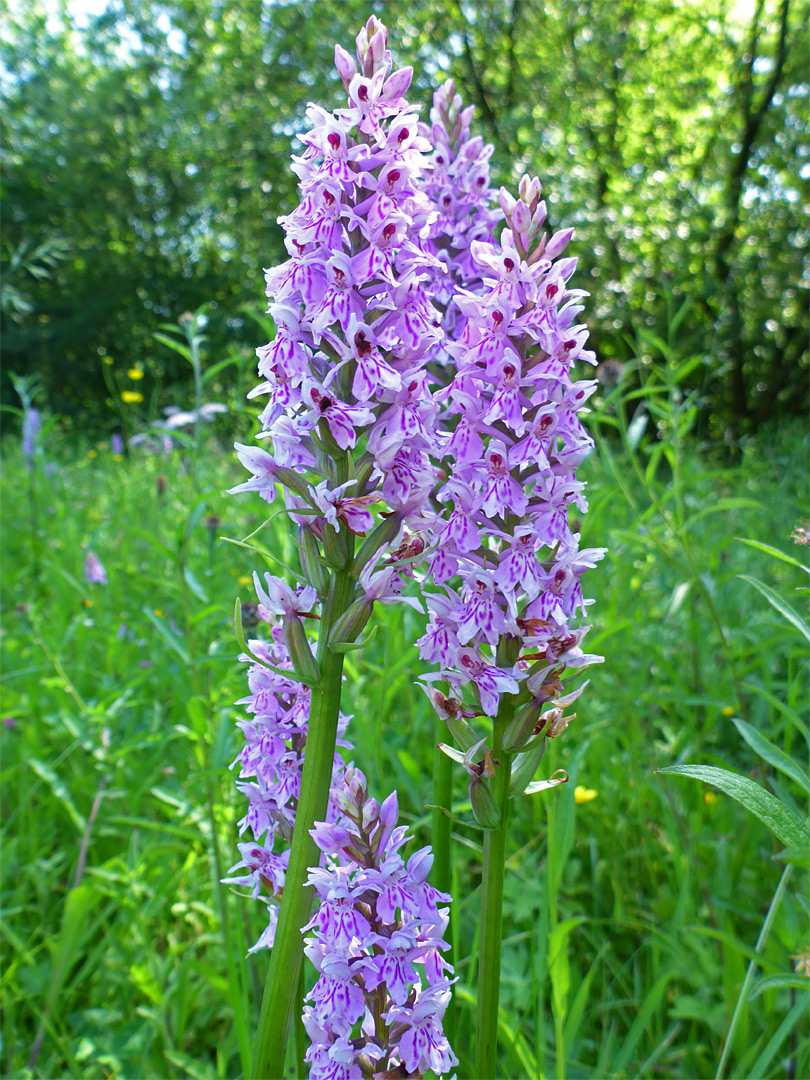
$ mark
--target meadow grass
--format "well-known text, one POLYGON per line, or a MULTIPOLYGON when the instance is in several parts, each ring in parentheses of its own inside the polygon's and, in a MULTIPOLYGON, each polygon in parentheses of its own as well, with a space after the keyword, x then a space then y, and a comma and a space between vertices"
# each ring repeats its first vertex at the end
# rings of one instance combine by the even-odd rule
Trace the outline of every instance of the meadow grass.
MULTIPOLYGON (((179 449, 168 455, 138 452, 117 461, 106 447, 61 442, 54 430, 45 457, 29 469, 7 437, 3 497, 2 927, 4 943, 1 1071, 18 1077, 234 1077, 247 1074, 267 954, 244 958, 262 928, 262 906, 217 883, 236 859, 236 822, 245 810, 228 767, 240 748, 233 702, 247 692, 231 623, 235 596, 251 601, 250 573, 264 568, 259 554, 219 539, 247 537, 274 510, 252 497, 223 494, 244 478, 229 446, 209 436, 195 469, 179 449), (82 567, 86 547, 94 549, 109 573, 107 586, 85 584, 82 567)), ((731 466, 682 437, 670 412, 668 437, 648 442, 608 402, 592 421, 600 451, 585 465, 591 508, 583 527, 583 546, 608 546, 609 554, 587 581, 594 603, 588 651, 604 653, 565 736, 551 742, 539 775, 565 768, 570 782, 557 790, 516 802, 506 880, 501 1075, 513 1077, 713 1077, 750 959, 757 958, 756 975, 790 974, 794 955, 808 947, 807 875, 801 867, 779 898, 760 954, 754 951, 782 873, 778 842, 738 804, 692 780, 655 774, 658 767, 685 762, 721 765, 756 778, 807 814, 800 787, 768 767, 741 739, 732 719, 746 720, 793 757, 807 757, 807 655, 801 639, 739 574, 752 575, 795 603, 802 572, 740 542, 746 537, 801 556, 788 537, 807 508, 807 436, 796 427, 760 433, 731 466)), ((419 614, 405 607, 377 609, 379 630, 369 646, 346 657, 345 704, 355 758, 380 796, 395 788, 421 843, 428 842, 436 720, 415 679, 423 668, 412 643, 422 630, 419 614)), ((810 1076, 806 989, 765 989, 741 1008, 725 1066, 726 1077, 810 1076)), ((480 832, 454 824, 453 955, 459 980, 451 1023, 461 1078, 471 1076, 480 832)), ((277 516, 253 539, 288 565, 296 559, 284 516, 277 516)), ((469 817, 465 782, 456 775, 454 814, 469 817)))

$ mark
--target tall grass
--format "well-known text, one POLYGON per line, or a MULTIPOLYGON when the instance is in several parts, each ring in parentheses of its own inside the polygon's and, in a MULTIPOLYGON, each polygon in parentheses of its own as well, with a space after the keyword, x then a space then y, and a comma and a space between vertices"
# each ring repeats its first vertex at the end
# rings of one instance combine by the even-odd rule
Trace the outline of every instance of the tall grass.
MULTIPOLYGON (((10 438, 5 443, 2 740, 4 1002, 0 1067, 8 1076, 231 1077, 246 1075, 267 956, 244 957, 262 927, 260 906, 217 884, 235 858, 236 821, 244 810, 227 766, 237 753, 234 700, 245 693, 230 623, 235 595, 251 599, 247 578, 260 556, 219 538, 244 538, 266 519, 266 504, 222 493, 243 478, 230 449, 209 436, 196 467, 179 452, 116 459, 104 446, 59 445, 54 428, 46 460, 36 463, 37 528, 28 527, 29 477, 10 438), (87 586, 82 575, 83 550, 89 545, 107 567, 109 586, 87 586)), ((513 824, 506 881, 501 1075, 517 1077, 713 1077, 750 959, 764 976, 788 973, 809 940, 805 869, 797 870, 780 900, 761 953, 754 951, 784 867, 769 832, 726 797, 655 769, 686 761, 724 765, 779 790, 802 811, 802 787, 777 774, 740 739, 733 718, 746 720, 789 754, 807 757, 807 659, 801 642, 739 574, 752 575, 787 597, 803 583, 801 572, 738 541, 751 538, 790 552, 789 535, 807 506, 807 437, 796 427, 760 433, 733 467, 690 441, 694 404, 680 391, 683 369, 666 357, 653 380, 641 366, 634 387, 603 395, 593 421, 600 449, 587 466, 591 503, 582 543, 611 549, 589 584, 596 600, 589 649, 607 655, 577 706, 577 720, 547 752, 543 774, 565 767, 570 783, 520 805, 513 824), (578 802, 577 785, 597 794, 578 802)), ((435 723, 427 700, 415 684, 420 616, 407 607, 380 610, 381 630, 363 652, 348 655, 345 711, 353 714, 350 734, 372 790, 398 789, 401 805, 427 843, 435 723)), ((767 1077, 810 1075, 805 990, 781 986, 742 1003, 724 1075, 767 1077)), ((453 1022, 460 1077, 471 1074, 480 834, 454 824, 454 957, 459 978, 453 1022)), ((253 538, 286 563, 294 550, 282 516, 253 538)), ((454 811, 464 817, 466 784, 456 783, 454 811)))

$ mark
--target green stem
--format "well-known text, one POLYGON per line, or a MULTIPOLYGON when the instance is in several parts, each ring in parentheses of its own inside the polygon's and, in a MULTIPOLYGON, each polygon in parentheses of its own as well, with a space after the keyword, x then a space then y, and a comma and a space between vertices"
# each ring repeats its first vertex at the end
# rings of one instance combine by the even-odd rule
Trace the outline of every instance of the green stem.
MULTIPOLYGON (((431 837, 434 857, 433 870, 433 882, 435 887, 444 892, 450 892, 452 879, 451 848, 451 820, 442 810, 452 811, 452 760, 437 747, 434 751, 433 778, 433 803, 436 808, 432 812, 431 837)), ((446 727, 443 721, 439 719, 437 725, 437 741, 445 740, 446 736, 446 727)))
POLYGON ((293 1009, 297 998, 303 951, 302 929, 311 914, 312 890, 306 884, 309 867, 318 865, 319 849, 310 835, 314 822, 325 819, 333 764, 342 682, 343 654, 329 651, 326 644, 330 628, 352 601, 355 583, 347 570, 334 575, 321 623, 318 656, 321 674, 320 686, 312 691, 307 739, 296 820, 275 939, 264 991, 251 1075, 254 1080, 282 1080, 286 1041, 293 1009))
MULTIPOLYGON (((732 1044, 740 1016, 746 1003, 749 989, 757 964, 753 958, 750 962, 744 978, 726 1036, 716 1074, 715 1080, 721 1080, 732 1044)), ((760 932, 755 948, 755 954, 759 955, 763 952, 774 920, 793 867, 789 863, 784 869, 760 932)))
MULTIPOLYGON (((434 750, 433 781, 433 803, 436 808, 432 812, 431 837, 434 857, 433 868, 433 884, 440 891, 453 894, 452 883, 453 874, 451 840, 451 818, 440 809, 452 810, 452 760, 437 747, 434 750)), ((455 1017, 452 999, 444 1018, 444 1030, 452 1046, 455 1023, 455 1017)), ((445 722, 437 718, 437 742, 445 739, 446 727, 445 722)), ((452 941, 452 925, 448 924, 447 938, 452 941)), ((445 954, 445 958, 452 963, 452 949, 445 954)))
POLYGON ((505 869, 511 762, 511 756, 503 750, 503 735, 515 709, 511 702, 504 701, 493 723, 493 758, 497 764, 492 784, 492 792, 500 814, 499 827, 484 834, 480 921, 480 942, 478 986, 477 1036, 478 1040, 476 1077, 480 1080, 494 1080, 496 1073, 498 1018, 501 963, 503 890, 505 869))

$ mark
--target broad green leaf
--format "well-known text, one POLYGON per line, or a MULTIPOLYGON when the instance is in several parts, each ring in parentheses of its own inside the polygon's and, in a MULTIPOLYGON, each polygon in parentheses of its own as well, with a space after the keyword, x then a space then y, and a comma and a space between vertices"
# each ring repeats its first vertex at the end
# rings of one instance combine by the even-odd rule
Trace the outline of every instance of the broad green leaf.
POLYGON ((810 845, 810 829, 807 824, 762 787, 748 778, 717 767, 697 765, 681 765, 660 769, 656 772, 688 776, 713 785, 737 801, 757 817, 787 846, 810 845))
POLYGON ((98 899, 98 894, 91 885, 82 884, 69 890, 66 896, 62 924, 56 946, 52 973, 46 1001, 48 1009, 52 1009, 61 992, 66 978, 79 950, 92 909, 98 899))
POLYGON ((810 642, 810 628, 801 616, 784 600, 780 597, 768 586, 754 578, 744 575, 739 575, 740 579, 745 581, 757 588, 773 607, 789 622, 810 642))
POLYGON ((810 778, 805 767, 800 766, 790 757, 764 737, 754 728, 743 720, 733 717, 732 721, 748 745, 762 758, 797 782, 804 790, 810 794, 810 778))

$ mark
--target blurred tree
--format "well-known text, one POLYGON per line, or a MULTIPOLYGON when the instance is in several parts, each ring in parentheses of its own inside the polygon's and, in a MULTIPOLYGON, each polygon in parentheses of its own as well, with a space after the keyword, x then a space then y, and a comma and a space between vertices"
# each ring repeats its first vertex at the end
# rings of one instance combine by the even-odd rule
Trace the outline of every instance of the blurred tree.
POLYGON ((451 73, 476 109, 483 134, 496 143, 496 178, 511 185, 525 171, 538 173, 546 185, 552 223, 577 225, 580 283, 591 288, 590 319, 600 357, 661 363, 675 309, 691 301, 673 339, 678 355, 702 358, 691 377, 703 400, 704 432, 740 435, 775 414, 806 408, 808 279, 801 270, 808 229, 799 216, 802 189, 810 171, 806 108, 808 0, 460 0, 369 3, 352 0, 282 3, 205 0, 114 0, 82 29, 66 14, 48 16, 42 2, 28 0, 6 10, 1 59, 6 103, 3 197, 7 250, 65 239, 69 256, 27 291, 34 310, 5 331, 8 367, 42 370, 58 407, 92 408, 105 398, 98 357, 105 351, 124 367, 140 359, 154 375, 171 381, 182 374, 152 343, 154 326, 210 299, 212 356, 231 340, 250 342, 256 330, 242 322, 241 304, 261 302, 261 268, 284 256, 274 218, 294 205, 295 189, 288 156, 308 100, 337 104, 341 97, 332 64, 334 41, 347 45, 371 9, 386 18, 397 58, 416 66, 412 101, 429 103, 431 89, 451 73))

